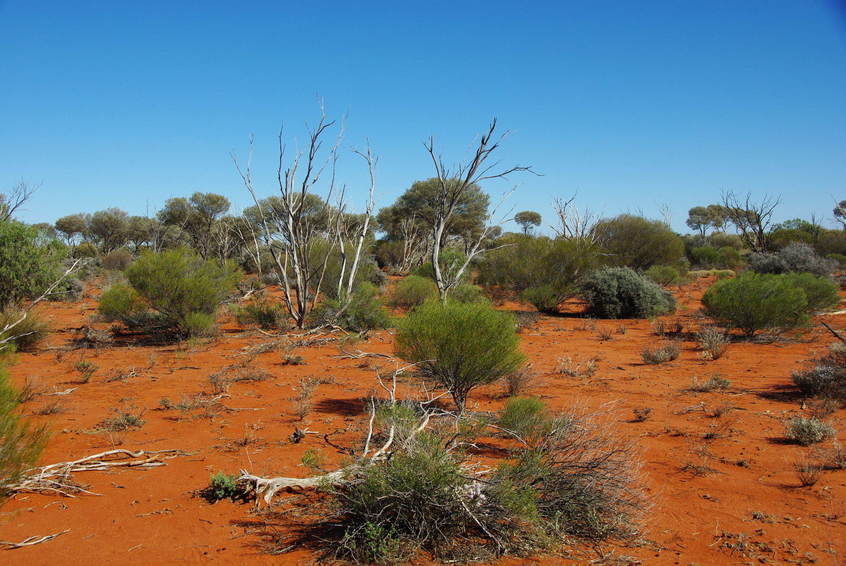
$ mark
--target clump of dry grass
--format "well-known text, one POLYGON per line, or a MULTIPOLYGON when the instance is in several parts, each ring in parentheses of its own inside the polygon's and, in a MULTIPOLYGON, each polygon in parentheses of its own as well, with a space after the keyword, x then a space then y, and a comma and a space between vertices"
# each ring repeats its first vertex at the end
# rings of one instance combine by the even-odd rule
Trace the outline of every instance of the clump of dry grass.
POLYGON ((504 377, 505 388, 505 394, 508 398, 522 395, 528 392, 534 384, 536 377, 529 367, 524 367, 504 377))
POLYGON ((722 357, 728 347, 730 340, 726 333, 714 327, 705 327, 697 333, 696 338, 701 351, 701 358, 710 361, 716 360, 722 357))
POLYGON ((642 352, 641 357, 644 363, 655 364, 662 364, 677 359, 681 349, 679 343, 675 341, 670 341, 654 348, 646 347, 642 352))
POLYGON ((571 377, 579 377, 588 378, 593 376, 597 372, 599 357, 595 356, 580 364, 575 362, 570 356, 565 356, 559 359, 558 373, 571 377))

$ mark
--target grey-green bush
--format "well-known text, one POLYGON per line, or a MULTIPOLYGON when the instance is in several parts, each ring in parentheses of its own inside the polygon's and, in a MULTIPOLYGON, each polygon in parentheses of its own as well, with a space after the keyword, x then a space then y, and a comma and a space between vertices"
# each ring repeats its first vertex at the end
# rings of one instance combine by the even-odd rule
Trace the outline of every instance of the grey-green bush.
POLYGON ((592 313, 599 318, 646 318, 675 312, 676 303, 672 295, 657 284, 627 267, 610 267, 597 270, 587 277, 582 287, 582 293, 592 313))
POLYGON ((438 296, 437 286, 432 279, 427 278, 416 275, 410 275, 397 282, 395 287, 391 296, 391 304, 396 307, 400 307, 409 308, 420 305, 428 300, 438 296))

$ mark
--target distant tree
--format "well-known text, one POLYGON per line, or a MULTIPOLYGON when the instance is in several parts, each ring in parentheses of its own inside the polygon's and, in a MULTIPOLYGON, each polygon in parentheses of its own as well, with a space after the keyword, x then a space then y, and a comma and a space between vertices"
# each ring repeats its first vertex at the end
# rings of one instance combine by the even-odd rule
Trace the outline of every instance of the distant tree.
POLYGON ((706 206, 699 206, 691 208, 688 213, 687 226, 699 232, 703 237, 708 229, 719 230, 725 225, 726 219, 726 213, 723 206, 714 204, 706 206))
POLYGON ((846 229, 846 200, 841 200, 843 201, 838 202, 833 210, 833 215, 835 220, 842 225, 845 231, 846 229))
POLYGON ((126 212, 117 208, 110 208, 93 213, 87 227, 87 233, 100 247, 101 253, 107 253, 126 244, 128 239, 129 217, 126 212))
POLYGON ((600 221, 596 226, 597 240, 609 255, 613 265, 629 267, 636 270, 644 270, 654 265, 672 265, 684 256, 684 241, 662 222, 628 214, 623 214, 616 217, 600 221))
POLYGON ((57 231, 63 235, 68 245, 73 245, 78 237, 85 234, 89 223, 89 215, 82 213, 63 216, 57 220, 54 225, 57 231))
POLYGON ((133 216, 128 219, 127 234, 127 238, 133 245, 137 253, 143 246, 150 246, 155 240, 157 234, 161 228, 160 224, 156 219, 142 216, 133 216))
POLYGON ((515 222, 522 228, 524 234, 528 234, 532 231, 534 227, 540 226, 543 217, 538 213, 534 211, 523 211, 517 213, 514 218, 515 222))
POLYGON ((188 199, 180 197, 168 199, 157 215, 159 221, 166 226, 176 226, 189 235, 191 239, 192 246, 204 259, 209 257, 213 252, 213 248, 216 241, 212 236, 216 222, 227 213, 231 205, 226 197, 217 194, 196 192, 188 199))
POLYGON ((780 203, 780 197, 772 197, 766 194, 760 202, 754 202, 749 192, 743 198, 739 197, 732 192, 724 192, 722 198, 722 205, 725 211, 727 219, 735 226, 745 245, 754 252, 767 252, 769 246, 768 235, 772 225, 772 218, 775 210, 780 203))

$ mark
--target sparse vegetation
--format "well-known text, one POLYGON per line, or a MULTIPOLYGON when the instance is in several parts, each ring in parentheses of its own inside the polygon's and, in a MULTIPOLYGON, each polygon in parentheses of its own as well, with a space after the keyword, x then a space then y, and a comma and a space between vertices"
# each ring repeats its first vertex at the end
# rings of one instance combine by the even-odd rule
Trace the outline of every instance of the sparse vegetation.
POLYGON ((716 360, 721 358, 727 349, 730 342, 729 337, 722 331, 714 327, 709 326, 699 330, 696 335, 696 339, 700 349, 702 358, 711 361, 716 360))
POLYGON ((661 345, 654 347, 648 347, 644 348, 641 354, 642 362, 650 364, 662 364, 677 359, 680 353, 680 346, 678 342, 674 341, 668 341, 661 345))
POLYGON ((795 417, 786 422, 786 437, 790 440, 795 442, 803 446, 808 446, 825 440, 834 436, 836 432, 831 425, 813 417, 808 418, 802 417, 795 417))

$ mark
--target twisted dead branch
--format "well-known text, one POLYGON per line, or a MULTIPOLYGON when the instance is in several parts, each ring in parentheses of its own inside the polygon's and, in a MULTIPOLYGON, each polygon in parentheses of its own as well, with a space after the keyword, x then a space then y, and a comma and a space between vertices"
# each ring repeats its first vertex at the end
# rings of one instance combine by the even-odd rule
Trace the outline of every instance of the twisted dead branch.
POLYGON ((68 497, 75 497, 75 494, 102 495, 84 489, 72 479, 72 474, 81 472, 110 470, 116 468, 139 468, 146 469, 166 465, 163 460, 186 455, 184 451, 176 449, 153 451, 133 451, 126 449, 115 449, 71 461, 57 463, 30 470, 21 480, 4 487, 10 493, 50 493, 68 497))
POLYGON ((67 529, 60 532, 43 536, 31 536, 18 543, 7 541, 0 541, 0 547, 2 547, 6 550, 11 550, 36 545, 56 538, 71 531, 67 529))

